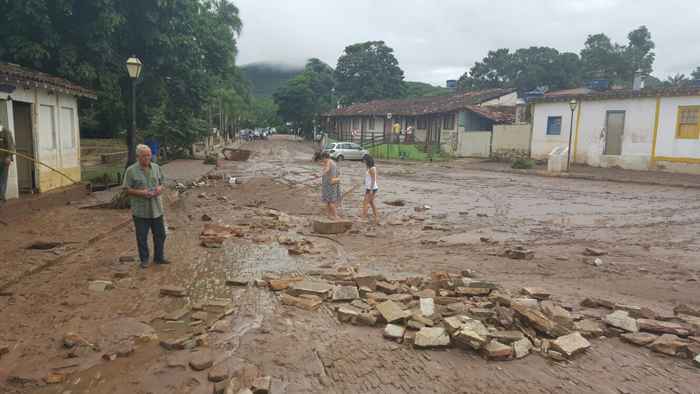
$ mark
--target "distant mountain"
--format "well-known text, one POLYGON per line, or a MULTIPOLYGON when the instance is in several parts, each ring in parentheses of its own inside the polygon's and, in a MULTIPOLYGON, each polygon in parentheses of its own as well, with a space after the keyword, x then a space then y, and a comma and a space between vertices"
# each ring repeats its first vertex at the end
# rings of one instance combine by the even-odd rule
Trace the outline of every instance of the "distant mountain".
POLYGON ((271 97, 276 90, 282 86, 289 80, 303 72, 303 66, 292 66, 283 64, 269 63, 252 63, 241 67, 243 74, 251 84, 252 94, 257 97, 271 97))

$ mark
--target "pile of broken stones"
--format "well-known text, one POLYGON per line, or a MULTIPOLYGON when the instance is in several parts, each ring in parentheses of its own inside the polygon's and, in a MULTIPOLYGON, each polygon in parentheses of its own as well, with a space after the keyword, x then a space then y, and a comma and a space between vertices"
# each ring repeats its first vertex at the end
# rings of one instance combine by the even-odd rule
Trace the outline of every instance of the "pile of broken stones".
MULTIPOLYGON (((255 285, 280 292, 280 299, 283 304, 314 311, 326 302, 334 309, 340 321, 355 325, 383 327, 383 336, 389 340, 412 345, 420 349, 434 349, 454 346, 479 353, 488 360, 506 360, 519 359, 534 353, 560 362, 571 359, 591 346, 589 339, 619 336, 623 341, 671 356, 694 359, 695 365, 700 366, 700 311, 684 305, 674 308, 674 315, 662 316, 647 308, 613 303, 605 300, 588 298, 579 305, 567 305, 554 301, 545 289, 526 287, 516 292, 507 290, 490 281, 474 279, 471 271, 455 274, 434 271, 428 278, 418 277, 390 280, 381 275, 362 274, 351 268, 341 267, 334 271, 311 272, 313 279, 268 274, 255 281, 255 285)), ((241 279, 228 284, 245 285, 249 282, 241 279)))

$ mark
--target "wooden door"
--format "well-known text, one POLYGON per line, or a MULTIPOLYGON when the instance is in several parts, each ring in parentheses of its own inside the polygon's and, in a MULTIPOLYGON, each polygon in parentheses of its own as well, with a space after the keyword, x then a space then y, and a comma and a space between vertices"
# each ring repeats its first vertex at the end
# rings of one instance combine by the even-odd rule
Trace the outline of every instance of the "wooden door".
POLYGON ((622 150, 622 144, 624 131, 625 117, 625 111, 608 111, 606 115, 606 128, 605 155, 620 155, 622 150))
MULTIPOLYGON (((34 139, 31 118, 31 104, 13 101, 13 108, 14 126, 16 149, 18 153, 31 157, 35 157, 34 152, 34 139)), ((34 163, 30 160, 17 156, 17 171, 19 191, 24 193, 33 192, 36 187, 34 175, 34 163)))

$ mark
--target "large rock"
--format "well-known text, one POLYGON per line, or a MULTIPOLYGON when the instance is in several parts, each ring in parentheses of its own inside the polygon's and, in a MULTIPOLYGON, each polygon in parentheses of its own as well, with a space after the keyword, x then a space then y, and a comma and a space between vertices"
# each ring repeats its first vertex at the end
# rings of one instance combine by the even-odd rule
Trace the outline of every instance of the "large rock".
POLYGON ((298 296, 302 294, 309 294, 318 296, 325 299, 332 290, 333 290, 334 286, 327 282, 320 281, 302 280, 304 281, 295 282, 290 284, 288 289, 288 293, 294 296, 298 296))
POLYGON ((440 327, 425 327, 420 329, 416 335, 414 340, 414 344, 416 347, 423 348, 442 347, 450 345, 450 338, 448 334, 444 328, 440 327))
POLYGON ((485 296, 489 295, 492 289, 488 288, 474 287, 455 287, 455 293, 461 296, 469 296, 467 297, 476 296, 485 296))
POLYGON ((542 301, 540 306, 543 313, 548 317, 555 322, 564 326, 568 328, 573 328, 573 319, 570 313, 565 309, 551 301, 542 301))
POLYGON ((627 311, 618 310, 614 312, 605 316, 604 321, 607 324, 613 327, 629 332, 639 332, 639 327, 636 319, 630 317, 627 311))
POLYGON ((113 282, 104 280, 95 280, 89 283, 89 290, 96 292, 106 292, 104 291, 110 290, 114 288, 114 286, 113 282))
POLYGON ((342 322, 349 323, 354 323, 361 313, 362 311, 352 306, 348 305, 343 305, 345 306, 340 306, 337 310, 338 319, 342 322))
POLYGON ((283 293, 280 298, 281 303, 285 305, 298 307, 302 309, 309 310, 316 310, 321 306, 322 302, 319 298, 305 297, 296 297, 289 294, 283 293))
POLYGON ((268 394, 271 389, 271 385, 272 381, 270 376, 262 376, 264 377, 259 377, 254 380, 251 387, 251 391, 255 394, 268 394))
POLYGON ((541 288, 537 287, 526 287, 522 288, 522 293, 532 298, 534 298, 540 300, 545 300, 549 298, 551 294, 551 293, 541 288))
POLYGON ((192 354, 189 364, 192 369, 196 371, 201 371, 210 368, 213 364, 213 358, 211 352, 207 351, 197 351, 192 354))
POLYGON ((512 358, 513 354, 513 349, 509 346, 503 344, 495 340, 493 340, 483 347, 483 353, 485 357, 491 360, 508 360, 512 358))
POLYGON ((352 222, 344 220, 333 221, 327 220, 313 220, 313 232, 320 234, 341 234, 346 232, 352 228, 352 222))
POLYGON ((673 309, 674 313, 677 314, 692 315, 690 316, 700 317, 700 308, 695 308, 685 304, 680 304, 673 309))
POLYGON ((641 332, 636 333, 625 333, 620 335, 621 340, 639 346, 646 346, 654 342, 659 336, 653 334, 641 332))
POLYGON ((376 308, 385 320, 386 322, 391 323, 405 319, 410 318, 411 316, 411 312, 403 309, 395 302, 390 300, 384 302, 377 305, 376 308))
POLYGON ((522 332, 517 330, 505 331, 507 330, 500 330, 495 332, 488 334, 488 336, 499 341, 500 342, 506 344, 510 344, 520 340, 525 337, 522 332))
POLYGON ((428 318, 434 315, 435 313, 435 307, 433 298, 421 298, 419 302, 420 302, 420 311, 423 316, 428 318))
POLYGON ((332 300, 335 301, 352 301, 359 298, 359 292, 357 286, 338 286, 333 289, 332 300))
POLYGON ((578 332, 575 332, 567 335, 562 336, 551 342, 552 347, 557 351, 563 354, 568 358, 572 357, 576 354, 583 352, 591 346, 589 342, 578 332))
POLYGON ((220 382, 225 380, 229 378, 230 374, 227 363, 222 363, 215 366, 208 371, 208 379, 212 382, 220 382))
POLYGON ((353 277, 357 287, 366 287, 372 290, 372 291, 376 290, 376 285, 379 280, 379 275, 357 275, 353 277))
POLYGON ((599 321, 591 319, 583 319, 574 323, 574 330, 580 332, 584 337, 591 338, 597 338, 602 336, 604 332, 603 327, 599 321))
POLYGON ((160 294, 163 296, 181 297, 185 297, 187 295, 187 291, 185 288, 177 286, 165 286, 160 288, 160 294))
POLYGON ((383 333, 384 337, 392 340, 401 341, 406 331, 406 328, 402 326, 393 324, 387 324, 383 333))
POLYGON ((696 367, 700 367, 700 355, 699 355, 694 358, 694 363, 696 367))
POLYGON ((682 340, 678 336, 671 334, 663 334, 648 346, 652 349, 657 352, 673 356, 678 356, 684 354, 687 346, 687 342, 682 340))
POLYGON ((522 319, 536 330, 546 335, 556 337, 568 334, 569 330, 546 317, 541 311, 531 308, 529 308, 521 304, 514 302, 511 307, 519 316, 522 319))
POLYGON ((489 330, 484 326, 482 322, 462 316, 461 319, 461 324, 458 330, 452 334, 456 343, 470 348, 476 350, 481 349, 489 340, 489 330))
POLYGON ((399 290, 399 286, 395 284, 383 281, 380 281, 375 283, 376 290, 385 294, 394 294, 398 292, 399 290))
POLYGON ((527 338, 522 338, 512 344, 514 357, 518 359, 522 358, 528 355, 531 351, 533 347, 532 342, 527 338))
POLYGON ((444 326, 450 335, 459 330, 464 326, 465 322, 471 318, 464 316, 451 316, 443 319, 444 326))
POLYGON ((666 322, 648 319, 637 319, 638 326, 640 331, 643 331, 660 334, 673 334, 678 336, 685 337, 689 335, 689 330, 683 326, 679 324, 670 322, 666 322))
POLYGON ((615 309, 615 303, 603 299, 597 298, 592 297, 584 299, 581 303, 582 306, 590 308, 598 308, 615 309))

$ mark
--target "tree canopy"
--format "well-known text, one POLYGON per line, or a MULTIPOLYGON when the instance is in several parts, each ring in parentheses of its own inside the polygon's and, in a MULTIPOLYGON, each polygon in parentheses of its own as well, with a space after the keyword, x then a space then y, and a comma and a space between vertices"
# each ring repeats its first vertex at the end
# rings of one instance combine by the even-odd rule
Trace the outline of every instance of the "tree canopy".
POLYGON ((81 128, 85 134, 113 136, 122 132, 129 124, 130 80, 125 69, 125 60, 133 54, 140 58, 144 65, 137 89, 137 125, 142 132, 159 136, 165 144, 186 146, 206 132, 210 106, 227 97, 229 103, 235 95, 242 104, 247 101, 247 88, 235 65, 236 39, 242 25, 237 7, 228 0, 54 0, 24 0, 5 2, 5 11, 0 16, 0 59, 63 77, 97 91, 98 101, 81 104, 81 128))
POLYGON ((636 71, 640 70, 647 75, 653 71, 654 51, 655 45, 646 26, 642 26, 629 33, 627 46, 611 42, 609 37, 601 33, 588 36, 579 55, 572 53, 561 53, 554 48, 544 47, 521 48, 513 52, 504 48, 491 51, 482 61, 478 62, 466 73, 461 76, 458 87, 463 90, 469 90, 502 87, 513 88, 523 91, 545 86, 551 89, 564 89, 578 86, 584 81, 594 79, 608 79, 617 84, 630 85, 636 71))
POLYGON ((295 127, 300 127, 307 131, 312 130, 314 120, 322 113, 328 111, 334 107, 334 101, 333 92, 335 84, 333 69, 327 64, 316 58, 308 60, 303 72, 289 81, 274 93, 273 97, 278 109, 279 116, 286 121, 294 123, 295 127))
POLYGON ((350 104, 358 102, 364 102, 384 98, 397 98, 402 96, 402 82, 404 78, 404 73, 398 65, 398 61, 393 54, 393 49, 387 46, 384 41, 368 41, 347 46, 338 61, 335 71, 336 89, 343 104, 350 104))

